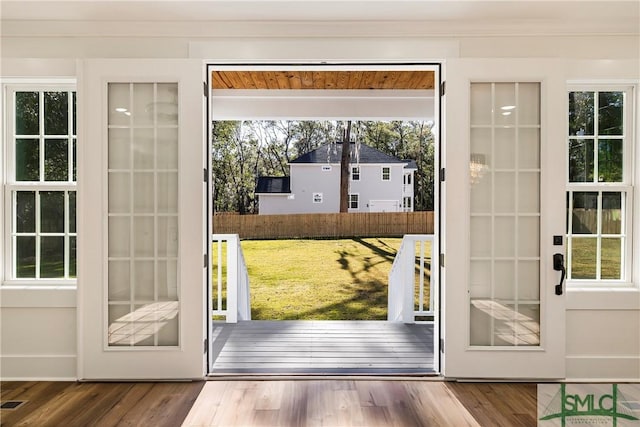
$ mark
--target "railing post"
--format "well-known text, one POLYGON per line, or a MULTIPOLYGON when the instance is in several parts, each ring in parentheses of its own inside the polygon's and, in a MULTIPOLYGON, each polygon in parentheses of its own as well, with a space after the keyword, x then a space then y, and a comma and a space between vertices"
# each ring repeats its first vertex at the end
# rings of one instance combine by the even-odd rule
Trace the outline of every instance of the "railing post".
POLYGON ((414 310, 414 290, 415 282, 414 278, 415 272, 415 240, 407 236, 407 243, 410 244, 408 253, 404 258, 402 280, 403 308, 402 319, 404 323, 415 323, 414 310))
POLYGON ((227 310, 226 317, 227 323, 237 323, 238 319, 238 249, 238 235, 230 235, 227 244, 227 310))

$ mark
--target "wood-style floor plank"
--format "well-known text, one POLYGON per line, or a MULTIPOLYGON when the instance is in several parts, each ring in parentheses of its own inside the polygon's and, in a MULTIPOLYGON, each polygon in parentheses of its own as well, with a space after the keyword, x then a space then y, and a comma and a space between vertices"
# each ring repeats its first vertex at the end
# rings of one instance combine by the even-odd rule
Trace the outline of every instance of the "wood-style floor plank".
MULTIPOLYGON (((183 427, 226 426, 286 426, 304 427, 327 426, 409 426, 414 427, 434 425, 459 427, 480 425, 447 387, 447 383, 436 381, 381 381, 359 380, 303 380, 299 381, 213 381, 206 384, 200 397, 183 423, 183 427), (206 396, 226 396, 227 400, 218 405, 211 405, 206 396), (261 404, 261 396, 270 395, 268 410, 261 404)), ((535 405, 530 409, 535 410, 535 405)))
POLYGON ((180 425, 191 408, 205 382, 181 383, 86 383, 64 382, 1 382, 0 387, 1 400, 23 400, 27 402, 14 410, 0 410, 0 427, 14 426, 63 427, 108 426, 126 425, 141 426, 150 425, 172 427, 180 425))
POLYGON ((397 426, 401 427, 440 426, 462 427, 467 426, 536 426, 536 384, 455 383, 430 380, 395 380, 345 379, 339 380, 226 380, 186 383, 85 383, 63 382, 1 382, 1 400, 27 400, 26 404, 14 410, 0 410, 0 426, 61 426, 65 427, 106 426, 199 426, 249 427, 253 426, 304 427, 319 426, 352 427, 397 426))
POLYGON ((449 383, 448 387, 454 395, 478 421, 482 425, 502 426, 506 427, 519 426, 533 426, 537 425, 536 416, 537 388, 535 384, 450 383, 449 383))

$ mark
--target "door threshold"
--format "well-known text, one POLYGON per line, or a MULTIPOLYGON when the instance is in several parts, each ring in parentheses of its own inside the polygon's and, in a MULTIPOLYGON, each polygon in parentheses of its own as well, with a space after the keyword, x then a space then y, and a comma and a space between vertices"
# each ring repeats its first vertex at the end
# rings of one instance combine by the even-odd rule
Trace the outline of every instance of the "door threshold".
POLYGON ((224 373, 208 374, 204 379, 207 381, 285 381, 320 380, 350 380, 373 381, 446 381, 443 375, 436 373, 423 373, 395 374, 391 373, 387 374, 337 374, 336 373, 323 373, 309 374, 274 373, 268 374, 260 373, 224 373))

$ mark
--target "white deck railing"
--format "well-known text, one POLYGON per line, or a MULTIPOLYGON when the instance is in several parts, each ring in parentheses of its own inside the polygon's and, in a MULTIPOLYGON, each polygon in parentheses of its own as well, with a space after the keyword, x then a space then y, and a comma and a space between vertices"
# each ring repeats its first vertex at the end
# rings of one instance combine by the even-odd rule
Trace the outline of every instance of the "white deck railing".
POLYGON ((212 234, 213 247, 212 274, 211 316, 223 316, 227 323, 235 323, 239 320, 251 320, 249 284, 249 278, 238 234, 212 234), (222 256, 225 251, 227 256, 222 256))
POLYGON ((438 268, 437 259, 438 253, 435 243, 434 235, 404 235, 400 248, 397 253, 389 275, 388 304, 388 321, 401 321, 405 323, 414 323, 416 317, 425 317, 434 316, 437 287, 433 285, 438 283, 438 268), (429 260, 430 265, 426 266, 425 260, 429 260), (428 306, 425 302, 427 298, 428 295, 428 306), (427 253, 427 243, 430 247, 427 253))

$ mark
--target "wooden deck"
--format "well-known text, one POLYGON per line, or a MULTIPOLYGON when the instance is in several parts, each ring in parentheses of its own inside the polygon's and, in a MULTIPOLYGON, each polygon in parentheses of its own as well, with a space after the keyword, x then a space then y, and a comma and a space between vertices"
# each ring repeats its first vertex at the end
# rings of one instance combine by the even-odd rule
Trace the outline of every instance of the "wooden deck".
POLYGON ((433 351, 433 325, 429 323, 410 325, 379 321, 248 321, 235 324, 213 323, 213 352, 214 362, 209 375, 257 374, 290 374, 391 375, 425 375, 434 374, 433 351))

